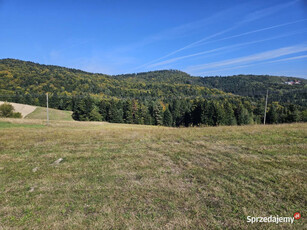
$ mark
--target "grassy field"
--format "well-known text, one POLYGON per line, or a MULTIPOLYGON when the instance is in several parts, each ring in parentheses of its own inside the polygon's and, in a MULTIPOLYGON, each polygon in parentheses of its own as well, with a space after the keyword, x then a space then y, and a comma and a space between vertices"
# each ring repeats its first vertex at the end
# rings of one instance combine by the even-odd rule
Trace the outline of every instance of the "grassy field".
MULTIPOLYGON (((71 121, 73 120, 71 114, 72 116, 72 112, 70 111, 59 110, 55 109, 50 109, 49 107, 49 119, 52 120, 58 120, 71 121)), ((34 111, 25 117, 27 119, 46 119, 47 114, 46 109, 47 108, 41 107, 37 107, 34 111)))
POLYGON ((0 124, 0 228, 7 229, 306 229, 307 171, 307 123, 260 126, 189 128, 172 128, 88 122, 51 121, 50 127, 44 126, 44 121, 3 119, 0 124), (295 212, 300 212, 303 217, 292 224, 286 223, 247 223, 247 216, 266 216, 275 215, 292 217, 295 212), (62 162, 58 164, 52 163, 62 157, 62 162))

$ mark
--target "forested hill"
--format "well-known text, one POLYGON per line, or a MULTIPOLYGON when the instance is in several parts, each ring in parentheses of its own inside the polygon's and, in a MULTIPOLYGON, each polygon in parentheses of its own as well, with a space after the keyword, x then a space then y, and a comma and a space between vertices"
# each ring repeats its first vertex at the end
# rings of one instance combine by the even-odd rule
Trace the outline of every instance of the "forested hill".
POLYGON ((202 78, 202 82, 203 82, 205 86, 210 87, 216 88, 226 92, 235 94, 243 96, 248 96, 254 98, 263 98, 267 90, 269 91, 269 95, 270 99, 274 101, 285 102, 290 102, 301 105, 306 104, 307 94, 307 80, 305 79, 289 77, 270 76, 266 75, 235 75, 237 76, 221 77, 208 77, 202 78))
POLYGON ((269 104, 267 118, 267 123, 275 123, 307 121, 306 88, 306 80, 302 79, 267 76, 252 76, 212 77, 207 78, 190 76, 189 74, 176 70, 165 70, 123 75, 110 75, 91 73, 79 70, 50 65, 44 65, 12 59, 1 59, 0 64, 0 100, 42 106, 46 106, 46 93, 49 92, 49 106, 56 109, 73 110, 73 119, 78 120, 108 121, 112 122, 174 126, 207 125, 237 125, 257 123, 262 123, 264 108, 264 98, 266 90, 270 90, 269 104))
POLYGON ((123 97, 166 97, 175 96, 180 97, 213 95, 218 94, 231 93, 243 96, 258 97, 263 97, 268 89, 272 95, 281 97, 285 100, 301 97, 306 98, 307 79, 303 79, 287 77, 248 75, 241 75, 225 77, 193 77, 183 72, 175 70, 164 70, 132 74, 116 75, 96 74, 74 69, 50 65, 43 65, 30 62, 11 59, 0 59, 0 86, 1 94, 10 94, 13 92, 43 94, 47 92, 60 94, 75 95, 82 93, 98 94, 102 96, 123 97), (284 83, 294 81, 300 80, 300 84, 288 85, 284 83))
POLYGON ((199 78, 192 77, 187 74, 180 71, 156 71, 143 73, 122 75, 114 76, 102 74, 95 74, 73 69, 49 65, 42 65, 34 63, 11 59, 2 59, 0 62, 0 94, 14 94, 18 93, 25 94, 25 93, 34 94, 56 93, 59 95, 74 95, 87 94, 98 95, 102 97, 131 98, 160 98, 173 96, 174 97, 190 97, 214 95, 224 95, 225 93, 216 89, 205 87, 199 78))

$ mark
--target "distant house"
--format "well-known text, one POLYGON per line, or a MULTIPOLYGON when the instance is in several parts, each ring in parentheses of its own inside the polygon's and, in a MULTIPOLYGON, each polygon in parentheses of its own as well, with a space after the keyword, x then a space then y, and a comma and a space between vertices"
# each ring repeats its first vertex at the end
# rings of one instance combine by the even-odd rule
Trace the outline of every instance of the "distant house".
POLYGON ((292 80, 290 81, 283 82, 288 85, 296 85, 301 84, 301 81, 299 80, 293 80, 295 81, 292 80))
POLYGON ((301 81, 297 80, 295 80, 295 84, 301 84, 301 81))

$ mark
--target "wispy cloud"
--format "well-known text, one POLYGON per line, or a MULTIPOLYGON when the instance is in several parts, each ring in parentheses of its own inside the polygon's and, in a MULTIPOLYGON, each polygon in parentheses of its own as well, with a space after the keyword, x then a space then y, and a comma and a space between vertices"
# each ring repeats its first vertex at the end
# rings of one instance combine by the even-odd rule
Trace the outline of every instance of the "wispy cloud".
MULTIPOLYGON (((276 6, 267 8, 257 11, 256 11, 245 16, 245 18, 239 22, 238 22, 233 26, 213 34, 205 37, 197 41, 191 43, 178 49, 171 52, 161 57, 146 63, 142 65, 135 68, 135 70, 137 70, 144 67, 148 67, 152 64, 159 61, 171 56, 182 51, 193 47, 199 44, 201 44, 211 39, 224 34, 233 30, 244 24, 266 17, 294 4, 298 2, 300 0, 296 0, 289 2, 280 4, 276 6)), ((261 31, 261 30, 257 31, 252 31, 249 33, 255 33, 261 31)), ((265 28, 262 30, 273 29, 271 28, 265 28)), ((243 34, 241 35, 236 35, 238 36, 242 36, 247 34, 243 34)), ((278 27, 273 27, 276 28, 278 27)))
POLYGON ((288 33, 283 35, 271 37, 270 38, 253 41, 241 43, 233 45, 225 46, 218 48, 204 51, 195 53, 194 54, 186 55, 170 59, 152 64, 147 67, 151 68, 161 66, 179 61, 185 59, 197 56, 199 56, 207 54, 215 54, 221 51, 244 46, 258 43, 272 40, 285 37, 290 36, 304 32, 306 32, 307 30, 305 30, 301 31, 292 33, 288 33))
POLYGON ((214 53, 230 48, 234 46, 228 46, 226 47, 222 47, 210 50, 205 51, 192 54, 178 57, 170 59, 153 64, 152 64, 147 67, 151 68, 168 64, 184 59, 189 58, 206 54, 214 53))
POLYGON ((211 63, 192 66, 188 67, 186 71, 190 72, 202 70, 218 68, 233 65, 240 64, 244 64, 252 62, 257 62, 272 59, 291 54, 307 51, 307 45, 303 44, 305 45, 290 46, 272 50, 251 55, 238 58, 230 59, 223 61, 215 62, 211 63))
POLYGON ((145 67, 149 67, 151 64, 164 59, 165 58, 169 57, 175 54, 192 47, 198 44, 208 40, 214 38, 218 36, 226 33, 236 28, 238 26, 234 26, 227 29, 223 30, 219 32, 206 37, 195 42, 191 43, 190 44, 178 49, 159 58, 153 60, 149 62, 135 68, 135 70, 145 67))
POLYGON ((283 3, 267 8, 256 11, 247 15, 245 19, 242 21, 247 22, 249 22, 257 20, 273 14, 279 12, 279 11, 289 7, 295 4, 301 0, 294 0, 294 1, 283 3))
MULTIPOLYGON (((189 31, 195 30, 199 28, 214 22, 216 20, 217 20, 230 11, 234 9, 232 8, 230 9, 224 10, 215 14, 214 15, 196 22, 186 24, 173 28, 169 29, 168 31, 162 32, 160 33, 145 39, 141 42, 137 43, 131 46, 135 47, 135 45, 140 46, 151 43, 154 41, 169 39, 170 35, 175 33, 179 34, 179 31, 182 35, 183 33, 188 34, 189 31)), ((181 51, 185 50, 198 44, 202 42, 204 42, 210 39, 226 33, 232 30, 238 26, 235 26, 218 32, 214 34, 208 36, 204 38, 189 44, 172 52, 165 55, 159 58, 153 60, 137 67, 133 70, 137 70, 168 57, 169 57, 181 51)))
POLYGON ((305 21, 307 21, 307 19, 299 19, 301 20, 291 21, 293 22, 284 23, 272 26, 259 29, 246 32, 230 36, 223 38, 217 39, 213 41, 209 41, 204 43, 200 43, 199 45, 210 44, 208 43, 213 43, 217 42, 231 39, 241 37, 243 36, 252 34, 265 31, 274 29, 290 25, 305 21))
MULTIPOLYGON (((117 49, 112 51, 121 53, 136 49, 157 42, 165 40, 179 39, 178 38, 187 36, 193 32, 201 29, 205 27, 210 24, 214 23, 225 15, 226 15, 237 10, 238 6, 235 6, 230 8, 222 10, 221 11, 209 16, 199 20, 187 23, 170 28, 167 29, 154 34, 134 43, 123 46, 118 47, 117 49)), ((159 60, 155 60, 151 62, 158 61, 159 60)))
POLYGON ((221 69, 221 68, 214 70, 207 71, 205 72, 198 73, 196 74, 203 75, 212 75, 212 73, 221 72, 228 70, 241 69, 248 67, 259 65, 274 63, 276 63, 286 61, 296 60, 303 59, 307 58, 307 55, 298 55, 300 56, 296 56, 288 58, 284 58, 272 61, 261 62, 250 64, 236 66, 232 67, 224 68, 221 69))
POLYGON ((307 55, 301 55, 299 56, 298 56, 286 58, 281 59, 267 62, 265 63, 273 63, 278 62, 289 61, 294 60, 303 59, 307 58, 307 55))

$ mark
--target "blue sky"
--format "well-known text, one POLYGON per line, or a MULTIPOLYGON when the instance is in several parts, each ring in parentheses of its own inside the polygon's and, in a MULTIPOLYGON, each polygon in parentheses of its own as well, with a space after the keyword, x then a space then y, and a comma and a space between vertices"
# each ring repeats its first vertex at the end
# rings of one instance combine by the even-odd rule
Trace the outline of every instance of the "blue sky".
POLYGON ((0 58, 13 58, 47 64, 57 65, 108 74, 116 74, 140 72, 163 69, 178 69, 196 76, 208 76, 242 74, 264 74, 302 77, 307 78, 307 0, 301 0, 264 0, 232 0, 198 1, 194 0, 180 1, 157 0, 153 1, 83 0, 56 0, 34 1, 0 0, 0 58))

